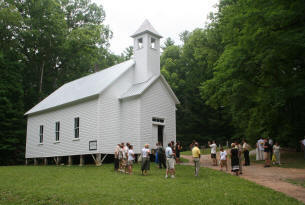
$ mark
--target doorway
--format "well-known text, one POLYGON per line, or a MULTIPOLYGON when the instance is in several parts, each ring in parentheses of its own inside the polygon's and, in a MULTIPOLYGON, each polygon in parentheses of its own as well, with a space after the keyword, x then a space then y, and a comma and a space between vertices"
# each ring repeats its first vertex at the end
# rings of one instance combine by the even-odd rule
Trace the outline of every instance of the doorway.
POLYGON ((162 125, 158 125, 158 142, 161 142, 162 143, 162 147, 164 143, 163 140, 163 134, 164 126, 162 125))

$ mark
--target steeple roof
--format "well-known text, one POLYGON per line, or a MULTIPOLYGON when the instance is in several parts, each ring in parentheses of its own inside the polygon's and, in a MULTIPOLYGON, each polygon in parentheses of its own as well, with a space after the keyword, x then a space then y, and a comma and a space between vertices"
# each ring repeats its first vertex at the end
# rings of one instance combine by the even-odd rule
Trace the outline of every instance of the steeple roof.
POLYGON ((145 19, 145 20, 137 31, 132 35, 131 36, 131 37, 135 37, 142 34, 146 32, 150 33, 160 38, 162 38, 162 36, 158 33, 147 19, 145 19))

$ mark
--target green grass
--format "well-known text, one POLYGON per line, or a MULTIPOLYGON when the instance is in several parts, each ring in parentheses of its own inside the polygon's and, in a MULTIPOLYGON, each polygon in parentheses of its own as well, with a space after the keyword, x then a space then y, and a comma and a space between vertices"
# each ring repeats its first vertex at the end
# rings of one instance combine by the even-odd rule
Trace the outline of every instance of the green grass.
POLYGON ((284 180, 286 181, 293 184, 301 186, 305 188, 305 179, 288 179, 284 180))
MULTIPOLYGON (((302 152, 282 152, 281 155, 281 164, 280 166, 276 165, 272 165, 275 166, 285 168, 292 168, 305 169, 305 164, 304 153, 302 152)), ((266 163, 263 161, 256 161, 256 156, 251 154, 250 159, 252 162, 261 164, 266 163)))
POLYGON ((176 179, 164 179, 165 169, 160 170, 151 164, 152 169, 149 176, 141 176, 138 164, 134 168, 134 175, 131 176, 119 173, 114 173, 112 164, 106 164, 101 167, 89 166, 80 167, 76 166, 69 167, 63 166, 16 166, 0 167, 0 204, 211 204, 215 205, 248 204, 267 204, 271 205, 290 204, 303 204, 296 200, 285 195, 232 175, 217 171, 205 168, 200 169, 200 177, 197 178, 193 176, 193 167, 189 166, 177 165, 176 179))

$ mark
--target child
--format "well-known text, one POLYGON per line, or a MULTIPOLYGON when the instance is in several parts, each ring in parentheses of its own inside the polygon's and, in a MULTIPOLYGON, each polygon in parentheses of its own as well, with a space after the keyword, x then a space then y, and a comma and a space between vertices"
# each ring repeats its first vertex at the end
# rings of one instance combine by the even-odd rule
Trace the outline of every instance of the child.
POLYGON ((224 166, 226 167, 226 171, 228 171, 227 164, 227 154, 225 150, 224 150, 222 146, 220 149, 220 166, 221 166, 220 170, 222 171, 222 170, 224 166))
POLYGON ((129 145, 128 158, 128 164, 127 162, 128 167, 128 171, 131 176, 132 173, 132 168, 135 155, 134 157, 134 155, 133 146, 131 145, 129 145))

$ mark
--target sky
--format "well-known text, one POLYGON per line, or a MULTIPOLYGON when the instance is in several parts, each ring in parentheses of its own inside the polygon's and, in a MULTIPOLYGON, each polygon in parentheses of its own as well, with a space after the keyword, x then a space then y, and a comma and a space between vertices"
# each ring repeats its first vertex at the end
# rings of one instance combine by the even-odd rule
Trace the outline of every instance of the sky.
POLYGON ((91 0, 99 5, 102 5, 106 13, 106 19, 104 23, 110 27, 110 29, 113 33, 113 37, 110 42, 110 50, 116 54, 123 53, 124 49, 132 45, 133 45, 133 40, 130 36, 137 30, 146 18, 152 25, 163 37, 161 40, 161 46, 165 39, 169 37, 173 39, 176 44, 181 44, 178 34, 186 30, 191 31, 197 28, 203 28, 207 21, 207 17, 210 12, 215 11, 215 6, 220 0, 142 0, 91 0))

